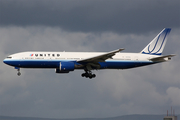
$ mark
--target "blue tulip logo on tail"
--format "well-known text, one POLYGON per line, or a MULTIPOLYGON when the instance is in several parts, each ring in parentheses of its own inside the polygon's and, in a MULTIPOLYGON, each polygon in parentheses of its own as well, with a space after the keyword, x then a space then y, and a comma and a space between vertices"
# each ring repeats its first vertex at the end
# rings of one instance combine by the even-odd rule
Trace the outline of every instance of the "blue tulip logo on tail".
POLYGON ((167 37, 171 30, 170 28, 165 28, 150 42, 141 52, 142 54, 146 54, 157 55, 161 55, 165 46, 167 39, 167 37))

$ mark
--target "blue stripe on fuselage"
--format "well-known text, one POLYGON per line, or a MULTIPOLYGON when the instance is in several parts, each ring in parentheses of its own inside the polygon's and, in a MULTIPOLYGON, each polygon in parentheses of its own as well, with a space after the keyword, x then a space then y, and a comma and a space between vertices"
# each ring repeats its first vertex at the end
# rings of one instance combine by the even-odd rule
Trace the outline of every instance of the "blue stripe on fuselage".
MULTIPOLYGON (((57 68, 59 67, 59 63, 63 61, 63 62, 65 61, 69 61, 73 62, 77 65, 80 64, 75 61, 69 60, 14 60, 10 59, 12 60, 4 60, 3 62, 9 65, 17 67, 28 68, 57 68)), ((100 70, 101 69, 125 69, 137 67, 153 64, 154 64, 154 62, 148 61, 128 61, 120 60, 122 61, 112 60, 108 60, 105 62, 99 62, 99 63, 101 66, 100 70)))
POLYGON ((125 61, 121 60, 123 61, 107 61, 106 64, 108 69, 125 69, 137 67, 143 66, 147 65, 154 64, 154 62, 146 61, 125 61))
POLYGON ((64 60, 4 60, 4 64, 5 63, 12 66, 26 68, 57 68, 59 67, 59 63, 63 61, 66 61, 64 60))

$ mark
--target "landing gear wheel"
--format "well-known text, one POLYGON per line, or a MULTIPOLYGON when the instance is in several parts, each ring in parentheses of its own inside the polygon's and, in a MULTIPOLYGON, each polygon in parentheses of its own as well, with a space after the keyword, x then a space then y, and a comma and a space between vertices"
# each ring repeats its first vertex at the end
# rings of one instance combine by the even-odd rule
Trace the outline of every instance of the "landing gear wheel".
POLYGON ((96 77, 96 75, 94 73, 93 75, 91 71, 84 71, 86 72, 80 75, 83 77, 90 78, 91 79, 96 77))
POLYGON ((80 76, 85 77, 85 73, 84 73, 80 76))
POLYGON ((22 74, 19 72, 16 74, 19 76, 22 74))
POLYGON ((17 74, 19 77, 21 75, 20 70, 20 68, 14 68, 17 69, 18 73, 17 74))

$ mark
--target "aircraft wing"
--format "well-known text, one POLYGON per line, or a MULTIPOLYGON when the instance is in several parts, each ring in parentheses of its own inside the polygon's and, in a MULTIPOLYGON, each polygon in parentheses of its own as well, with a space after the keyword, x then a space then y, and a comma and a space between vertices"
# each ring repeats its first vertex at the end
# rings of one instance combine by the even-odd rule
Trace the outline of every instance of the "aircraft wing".
POLYGON ((102 54, 97 56, 92 57, 80 60, 76 61, 80 63, 82 62, 89 63, 105 62, 106 59, 110 58, 115 55, 115 53, 119 52, 125 49, 122 48, 120 49, 116 49, 118 50, 111 51, 107 53, 102 54))
POLYGON ((176 55, 173 54, 171 55, 169 55, 157 57, 149 59, 150 60, 154 62, 156 62, 167 61, 165 59, 166 57, 169 61, 171 58, 172 57, 176 55))

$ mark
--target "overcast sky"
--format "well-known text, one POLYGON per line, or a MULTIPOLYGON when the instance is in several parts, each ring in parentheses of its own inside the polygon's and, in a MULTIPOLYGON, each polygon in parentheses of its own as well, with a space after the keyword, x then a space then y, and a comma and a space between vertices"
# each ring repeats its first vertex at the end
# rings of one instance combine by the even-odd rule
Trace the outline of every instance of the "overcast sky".
POLYGON ((0 0, 0 60, 2 61, 7 56, 14 53, 25 51, 86 51, 101 51, 108 52, 120 48, 125 48, 124 52, 140 52, 163 28, 168 27, 172 28, 166 46, 164 50, 164 54, 177 54, 170 62, 138 68, 126 70, 108 70, 92 71, 98 76, 91 80, 81 77, 82 70, 77 70, 68 74, 56 74, 54 69, 21 69, 22 75, 18 78, 17 72, 14 68, 6 65, 2 62, 0 64, 0 115, 15 116, 59 118, 76 118, 99 117, 108 117, 132 114, 165 114, 167 109, 173 106, 177 114, 180 114, 180 65, 179 61, 180 57, 180 0, 118 0, 15 0, 0 0))

